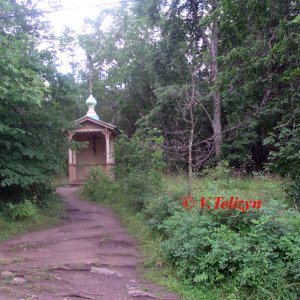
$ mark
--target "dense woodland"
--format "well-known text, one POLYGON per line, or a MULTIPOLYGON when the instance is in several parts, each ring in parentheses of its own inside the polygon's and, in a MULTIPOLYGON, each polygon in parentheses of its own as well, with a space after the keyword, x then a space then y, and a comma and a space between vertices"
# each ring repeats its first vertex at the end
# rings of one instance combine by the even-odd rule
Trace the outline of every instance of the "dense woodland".
MULTIPOLYGON (((299 9, 299 1, 194 1, 142 1, 113 10, 102 12, 97 20, 89 23, 91 33, 79 36, 79 43, 86 53, 92 63, 94 78, 94 95, 100 100, 99 113, 106 120, 116 124, 130 136, 137 131, 159 130, 164 139, 164 148, 165 158, 170 170, 177 171, 182 169, 197 172, 207 164, 215 164, 219 159, 224 159, 241 173, 265 170, 291 176, 295 181, 299 176, 298 166, 299 138, 299 9), (105 30, 100 26, 108 14, 113 18, 111 26, 105 30)), ((83 81, 87 75, 83 73, 83 81)))
POLYGON ((104 201, 121 198, 134 213, 141 212, 147 225, 159 240, 162 248, 152 264, 163 259, 185 285, 181 292, 191 287, 193 295, 205 291, 206 298, 187 296, 187 299, 297 299, 300 274, 300 219, 298 210, 300 203, 300 6, 299 0, 186 0, 146 0, 122 2, 118 7, 100 10, 97 20, 86 20, 88 31, 79 34, 67 28, 62 36, 55 36, 43 13, 37 9, 33 1, 0 0, 0 218, 22 219, 35 213, 35 205, 42 205, 53 189, 53 178, 66 174, 68 142, 64 133, 75 125, 73 121, 86 113, 84 102, 89 93, 88 80, 91 71, 93 84, 93 95, 98 101, 97 112, 102 120, 113 123, 123 132, 116 144, 116 180, 112 181, 105 174, 94 172, 84 188, 84 193, 94 200, 104 201), (266 191, 265 200, 275 200, 260 211, 246 214, 239 212, 224 212, 185 213, 177 202, 183 195, 199 193, 193 187, 192 179, 200 184, 200 191, 215 194, 253 192, 258 189, 266 191), (57 54, 60 50, 69 56, 72 72, 64 75, 58 71, 57 54), (188 189, 183 181, 167 183, 162 179, 166 174, 174 176, 179 174, 188 180, 188 189), (75 59, 79 47, 85 50, 86 66, 81 66, 75 59), (248 184, 253 178, 254 186, 247 191, 248 184), (285 184, 278 189, 277 180, 285 184))
POLYGON ((102 10, 95 21, 88 20, 89 34, 77 35, 68 28, 62 37, 53 37, 41 14, 30 4, 19 4, 15 1, 1 1, 1 8, 1 162, 1 180, 2 192, 13 190, 35 190, 63 165, 62 161, 65 144, 61 130, 69 128, 68 122, 80 117, 84 111, 82 103, 88 92, 87 86, 89 69, 92 68, 94 96, 99 100, 98 111, 103 120, 113 123, 130 136, 139 131, 157 130, 164 138, 163 146, 168 169, 176 171, 180 169, 196 172, 208 164, 214 164, 221 159, 225 159, 240 172, 260 171, 266 169, 298 179, 299 143, 299 6, 297 1, 151 1, 122 4, 119 8, 102 10), (74 74, 64 75, 57 72, 55 55, 59 49, 69 54, 74 74), (79 45, 87 52, 87 67, 84 71, 71 59, 79 45), (109 16, 111 20, 110 26, 103 29, 102 21, 109 16), (41 44, 49 46, 44 50, 38 50, 41 44))

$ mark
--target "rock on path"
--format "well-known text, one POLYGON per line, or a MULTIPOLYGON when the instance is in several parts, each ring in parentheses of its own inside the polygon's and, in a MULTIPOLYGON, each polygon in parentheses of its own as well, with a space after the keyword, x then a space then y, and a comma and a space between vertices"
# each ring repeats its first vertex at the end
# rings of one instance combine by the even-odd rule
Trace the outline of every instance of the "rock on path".
POLYGON ((57 190, 66 200, 69 213, 69 218, 61 225, 51 229, 30 233, 0 244, 0 300, 25 299, 36 299, 45 300, 60 299, 64 300, 79 299, 107 300, 154 299, 177 300, 178 296, 165 292, 155 285, 141 281, 136 270, 137 265, 143 261, 136 249, 134 241, 124 230, 116 218, 109 209, 79 200, 75 194, 77 188, 61 188, 57 190))

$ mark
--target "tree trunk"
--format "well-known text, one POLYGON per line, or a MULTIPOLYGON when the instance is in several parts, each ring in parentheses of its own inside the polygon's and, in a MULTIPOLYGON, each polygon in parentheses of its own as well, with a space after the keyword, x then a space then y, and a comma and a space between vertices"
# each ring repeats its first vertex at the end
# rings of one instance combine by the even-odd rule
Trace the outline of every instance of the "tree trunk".
MULTIPOLYGON (((218 35, 219 29, 217 17, 214 17, 212 23, 211 39, 210 52, 211 56, 210 75, 210 83, 214 86, 213 99, 213 122, 212 126, 213 128, 214 140, 215 152, 217 159, 221 159, 222 150, 221 152, 222 138, 221 112, 220 88, 216 82, 216 80, 219 72, 218 67, 217 59, 218 55, 218 35)), ((212 13, 217 9, 218 5, 218 0, 212 0, 212 13)))
POLYGON ((190 135, 188 149, 188 195, 192 195, 192 178, 193 174, 192 155, 192 150, 194 135, 194 131, 193 124, 190 133, 190 135))

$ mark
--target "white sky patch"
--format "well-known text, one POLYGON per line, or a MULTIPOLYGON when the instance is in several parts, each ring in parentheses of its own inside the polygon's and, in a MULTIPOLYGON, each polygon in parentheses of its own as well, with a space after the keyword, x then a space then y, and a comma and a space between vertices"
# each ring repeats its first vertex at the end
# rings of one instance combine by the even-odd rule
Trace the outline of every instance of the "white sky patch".
MULTIPOLYGON (((102 10, 119 5, 119 0, 63 0, 52 2, 54 4, 48 3, 52 1, 43 0, 38 2, 38 8, 44 11, 48 11, 57 10, 57 11, 45 14, 45 18, 50 21, 53 31, 56 36, 61 36, 66 26, 73 30, 79 35, 89 31, 89 26, 84 23, 85 18, 95 20, 102 10)), ((57 54, 59 61, 59 71, 63 73, 71 73, 72 69, 69 63, 76 62, 83 66, 85 59, 85 51, 79 47, 75 49, 75 57, 70 58, 66 53, 60 52, 58 50, 57 54)), ((110 19, 104 21, 104 27, 109 27, 110 19)), ((42 44, 40 47, 45 48, 42 44)))
POLYGON ((84 28, 84 19, 86 18, 95 19, 100 11, 100 6, 101 2, 103 3, 107 3, 107 0, 61 0, 60 2, 62 7, 57 12, 53 12, 48 14, 48 18, 53 26, 54 32, 58 35, 62 33, 65 27, 69 27, 79 33, 83 32, 84 28))

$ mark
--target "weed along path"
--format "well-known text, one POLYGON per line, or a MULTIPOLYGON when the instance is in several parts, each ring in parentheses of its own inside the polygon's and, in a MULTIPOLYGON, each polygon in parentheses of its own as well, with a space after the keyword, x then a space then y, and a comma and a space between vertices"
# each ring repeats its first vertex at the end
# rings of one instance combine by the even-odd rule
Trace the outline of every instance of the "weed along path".
POLYGON ((57 190, 66 200, 69 212, 69 217, 63 224, 54 228, 30 233, 9 241, 0 244, 0 300, 21 299, 27 300, 32 299, 48 300, 57 299, 69 300, 74 299, 115 300, 138 299, 179 299, 179 297, 162 291, 159 287, 152 284, 143 282, 139 277, 136 268, 143 260, 138 253, 133 240, 124 230, 110 210, 97 205, 79 200, 75 194, 77 188, 61 188, 57 190))

